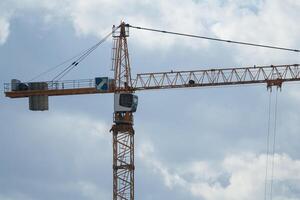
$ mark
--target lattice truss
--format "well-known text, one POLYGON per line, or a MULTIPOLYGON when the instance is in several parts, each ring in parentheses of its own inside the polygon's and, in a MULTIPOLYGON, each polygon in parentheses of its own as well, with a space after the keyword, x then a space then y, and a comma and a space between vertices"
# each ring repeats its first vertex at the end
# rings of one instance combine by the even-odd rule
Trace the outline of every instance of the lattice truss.
POLYGON ((131 124, 126 125, 115 125, 113 128, 113 144, 114 152, 113 161, 114 191, 114 200, 134 200, 134 131, 131 124))
POLYGON ((187 87, 206 86, 229 85, 239 84, 260 83, 268 83, 272 84, 272 81, 280 80, 285 81, 290 81, 299 80, 300 76, 299 64, 293 65, 264 66, 257 67, 224 69, 196 70, 192 71, 175 71, 167 72, 151 73, 147 73, 137 74, 136 78, 133 83, 133 87, 137 90, 150 89, 155 89, 187 87))
POLYGON ((125 37, 119 37, 114 39, 113 56, 113 64, 115 72, 115 78, 116 88, 121 88, 132 85, 130 68, 129 55, 128 50, 127 41, 125 37))

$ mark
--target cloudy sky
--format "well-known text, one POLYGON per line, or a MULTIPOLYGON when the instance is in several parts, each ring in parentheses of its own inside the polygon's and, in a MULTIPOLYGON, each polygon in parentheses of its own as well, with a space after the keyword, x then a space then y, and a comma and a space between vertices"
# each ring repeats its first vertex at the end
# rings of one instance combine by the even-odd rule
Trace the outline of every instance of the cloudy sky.
MULTIPOLYGON (((243 200, 264 199, 265 181, 269 95, 265 85, 250 86, 168 90, 139 92, 139 108, 135 115, 136 145, 136 199, 155 200, 159 199, 190 200, 243 200)), ((109 0, 0 0, 0 83, 8 82, 13 78, 27 81, 42 72, 94 44, 110 31, 113 24, 118 25, 122 19, 130 24, 215 37, 296 48, 300 48, 299 0, 161 0, 127 0, 123 1, 109 0)), ((112 150, 110 129, 112 124, 113 95, 92 95, 57 97, 50 98, 50 110, 46 112, 29 112, 27 99, 8 100, 1 89, 0 118, 0 200, 84 200, 112 199, 112 150)), ((162 71, 203 69, 208 68, 300 63, 299 54, 225 44, 138 31, 131 29, 128 41, 133 73, 162 71)), ((300 129, 299 124, 300 100, 299 83, 284 84, 282 91, 278 93, 278 110, 275 163, 274 168, 273 200, 300 200, 300 129)), ((76 69, 64 78, 69 79, 93 78, 97 76, 112 76, 111 65, 111 39, 96 51, 76 69)), ((271 131, 274 126, 274 106, 276 90, 272 94, 271 131)), ((267 182, 267 198, 270 194, 270 173, 267 182)), ((54 77, 53 73, 40 78, 45 81, 54 77)))

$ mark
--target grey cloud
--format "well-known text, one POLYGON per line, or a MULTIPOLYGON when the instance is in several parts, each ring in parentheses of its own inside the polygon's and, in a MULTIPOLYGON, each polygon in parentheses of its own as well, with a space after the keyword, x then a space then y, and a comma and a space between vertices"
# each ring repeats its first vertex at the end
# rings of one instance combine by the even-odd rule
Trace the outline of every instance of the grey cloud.
MULTIPOLYGON (((251 152, 257 155, 265 154, 266 142, 267 100, 268 94, 264 85, 252 87, 155 91, 138 93, 140 101, 138 111, 135 115, 136 148, 137 155, 143 150, 143 143, 147 141, 153 145, 153 156, 160 164, 172 187, 165 185, 165 177, 153 166, 140 157, 136 158, 136 199, 210 199, 202 196, 218 184, 220 189, 229 187, 231 174, 222 171, 221 162, 230 155, 236 155, 241 152, 251 152), (220 170, 221 174, 213 174, 208 177, 202 177, 203 171, 208 174, 210 170, 181 172, 181 168, 189 168, 191 164, 199 162, 210 163, 214 172, 220 170), (194 183, 194 191, 181 187, 182 182, 194 183), (176 185, 172 181, 181 183, 176 185)), ((27 99, 10 100, 1 95, 0 108, 1 124, 0 139, 0 198, 16 200, 21 199, 107 199, 111 197, 112 182, 111 175, 111 135, 107 132, 112 122, 112 96, 106 95, 59 97, 50 98, 50 112, 40 113, 30 113, 27 109, 27 99), (105 124, 105 133, 95 136, 92 132, 102 132, 97 129, 98 124, 105 124), (82 123, 87 119, 92 126, 82 123), (36 123, 37 119, 45 124, 36 123)), ((125 20, 131 23, 175 30, 207 34, 211 34, 209 27, 216 25, 215 19, 222 17, 226 18, 218 34, 223 34, 228 29, 227 35, 231 37, 242 31, 238 26, 240 19, 232 21, 230 17, 218 16, 220 6, 213 1, 206 5, 199 2, 199 7, 192 8, 193 4, 187 3, 182 8, 176 3, 170 6, 170 1, 163 4, 152 2, 138 4, 134 1, 127 2, 128 6, 134 5, 131 11, 122 11, 122 16, 114 14, 120 7, 101 14, 98 1, 72 1, 76 7, 71 16, 67 13, 56 14, 55 8, 62 1, 44 1, 44 6, 32 1, 22 1, 16 16, 10 20, 10 36, 0 49, 0 72, 1 81, 9 81, 12 77, 26 80, 95 43, 103 32, 109 31, 112 24, 119 23, 120 18, 126 16, 125 20), (53 15, 53 21, 44 22, 44 18, 45 13, 53 15), (152 17, 154 12, 159 18, 168 15, 164 22, 152 17), (165 13, 162 9, 174 10, 174 16, 165 13), (140 7, 144 7, 138 12, 138 16, 130 14, 140 7), (83 21, 75 23, 74 19, 80 16, 83 21), (150 6, 150 14, 142 15, 150 6), (74 23, 77 27, 77 36, 74 32, 74 23), (229 21, 236 26, 231 30, 229 21), (186 11, 191 11, 185 19, 186 11), (178 27, 178 23, 186 26, 178 27), (191 20, 187 25, 185 20, 191 20), (174 20, 177 15, 180 19, 174 20)), ((298 61, 286 54, 273 53, 263 54, 256 49, 241 56, 240 48, 219 44, 211 44, 174 38, 166 38, 150 34, 146 35, 132 30, 129 39, 129 47, 133 72, 143 72, 197 69, 223 67, 236 67, 238 62, 250 65, 265 63, 271 64, 298 61)), ((283 90, 280 94, 277 151, 281 155, 285 153, 294 160, 299 160, 298 93, 298 86, 284 85, 283 90)), ((107 43, 66 78, 70 79, 89 78, 112 75, 109 71, 111 44, 107 43)), ((277 195, 292 198, 298 195, 298 181, 284 180, 280 185, 277 195)), ((115 2, 106 2, 107 9, 115 2)), ((297 38, 291 36, 291 40, 297 44, 297 38)), ((69 7, 67 0, 62 7, 69 7)), ((52 78, 50 74, 42 79, 52 78)), ((245 161, 242 155, 239 160, 245 161)), ((290 40, 282 43, 289 44, 290 40)))

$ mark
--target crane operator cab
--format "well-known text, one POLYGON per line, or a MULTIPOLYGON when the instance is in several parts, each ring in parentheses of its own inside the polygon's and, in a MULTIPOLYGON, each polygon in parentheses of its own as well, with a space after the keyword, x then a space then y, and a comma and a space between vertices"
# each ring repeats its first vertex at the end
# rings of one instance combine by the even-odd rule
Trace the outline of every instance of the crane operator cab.
POLYGON ((136 112, 138 103, 138 96, 130 93, 118 93, 114 94, 114 111, 117 112, 136 112))

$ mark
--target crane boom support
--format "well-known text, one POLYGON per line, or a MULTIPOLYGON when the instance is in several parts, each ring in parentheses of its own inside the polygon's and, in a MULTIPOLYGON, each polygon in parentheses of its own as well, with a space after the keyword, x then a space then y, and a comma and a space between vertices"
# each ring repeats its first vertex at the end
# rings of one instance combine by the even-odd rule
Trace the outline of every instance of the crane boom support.
POLYGON ((300 69, 298 64, 293 65, 286 65, 268 66, 237 68, 213 69, 205 70, 183 71, 160 72, 158 73, 147 73, 137 74, 133 87, 137 90, 156 89, 165 89, 176 88, 195 87, 217 86, 228 85, 250 84, 261 83, 265 83, 269 86, 277 85, 280 86, 283 82, 290 81, 300 81, 300 69))
MULTIPOLYGON (((224 68, 203 70, 181 71, 160 72, 154 73, 143 73, 137 74, 135 79, 132 80, 132 91, 155 89, 188 88, 186 87, 204 87, 215 86, 234 85, 249 84, 266 83, 268 87, 276 85, 280 87, 283 82, 296 81, 300 81, 300 64, 294 64, 292 65, 281 65, 259 66, 239 68, 224 68)), ((71 95, 85 94, 108 93, 115 93, 115 86, 110 86, 109 90, 105 91, 100 91, 96 89, 94 79, 88 79, 86 80, 65 81, 59 82, 47 82, 49 86, 47 90, 35 90, 13 91, 12 92, 10 84, 5 84, 5 93, 7 97, 15 98, 19 98, 40 95, 52 96, 71 95)), ((118 88, 118 91, 121 92, 122 88, 118 88)))

